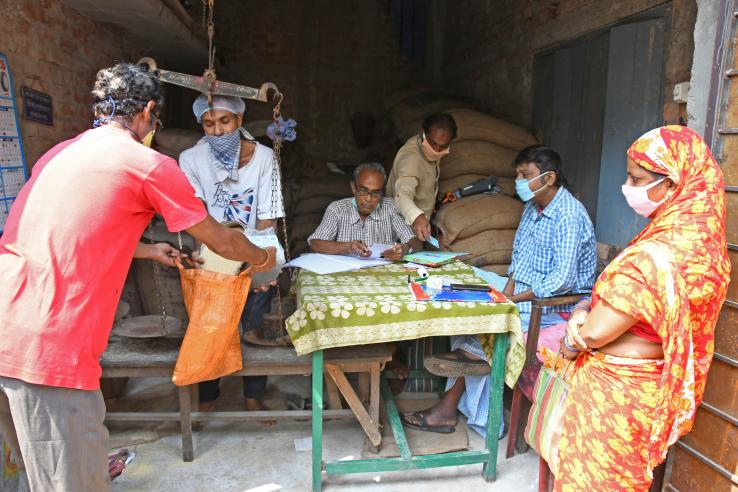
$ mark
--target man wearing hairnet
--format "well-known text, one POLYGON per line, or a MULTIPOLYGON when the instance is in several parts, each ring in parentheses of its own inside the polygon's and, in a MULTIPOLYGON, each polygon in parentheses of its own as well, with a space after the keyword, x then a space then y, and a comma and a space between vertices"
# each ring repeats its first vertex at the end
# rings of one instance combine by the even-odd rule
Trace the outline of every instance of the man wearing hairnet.
MULTIPOLYGON (((245 102, 239 97, 214 96, 210 107, 206 95, 200 95, 193 104, 193 111, 198 123, 202 124, 205 135, 195 146, 182 152, 179 159, 180 166, 194 188, 196 196, 204 202, 210 215, 220 222, 232 221, 240 223, 246 230, 263 230, 273 226, 276 220, 284 215, 281 196, 272 201, 272 194, 281 194, 281 183, 272 183, 273 150, 260 144, 242 127, 245 108, 245 102)), ((270 308, 275 286, 252 292, 248 298, 241 319, 242 330, 247 331, 257 329, 270 308)), ((246 410, 255 411, 265 409, 262 401, 266 392, 266 376, 243 377, 246 410)), ((213 411, 219 394, 219 380, 201 382, 199 391, 201 411, 213 411)), ((274 422, 265 422, 268 427, 274 422)))

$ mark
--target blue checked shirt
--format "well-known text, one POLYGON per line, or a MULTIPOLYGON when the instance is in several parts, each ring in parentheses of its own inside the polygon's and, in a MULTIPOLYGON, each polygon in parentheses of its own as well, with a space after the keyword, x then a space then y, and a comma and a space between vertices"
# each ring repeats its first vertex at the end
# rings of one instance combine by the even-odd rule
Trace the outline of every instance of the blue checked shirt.
MULTIPOLYGON (((515 236, 512 259, 508 274, 514 274, 516 295, 531 289, 536 297, 542 298, 573 293, 590 292, 595 281, 596 265, 596 242, 592 223, 583 205, 565 188, 561 187, 547 207, 542 212, 532 200, 526 203, 520 224, 515 236)), ((573 305, 544 308, 544 313, 568 311, 573 305)), ((517 304, 520 312, 531 312, 531 302, 522 302, 517 304)))

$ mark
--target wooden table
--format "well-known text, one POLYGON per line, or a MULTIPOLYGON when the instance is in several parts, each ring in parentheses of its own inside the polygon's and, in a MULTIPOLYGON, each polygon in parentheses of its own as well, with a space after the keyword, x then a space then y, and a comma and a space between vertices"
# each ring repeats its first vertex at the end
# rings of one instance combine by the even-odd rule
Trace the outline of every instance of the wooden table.
MULTIPOLYGON (((327 354, 336 347, 360 346, 365 343, 391 342, 440 335, 479 334, 492 362, 490 370, 488 429, 497 429, 502 415, 502 394, 505 381, 513 388, 525 360, 525 351, 518 312, 514 304, 429 302, 415 301, 410 295, 407 283, 408 271, 398 264, 368 269, 325 275, 319 275, 302 270, 293 282, 297 298, 297 310, 287 321, 287 327, 298 354, 312 353, 312 490, 318 492, 322 487, 322 473, 341 474, 405 470, 484 463, 483 476, 488 481, 495 480, 498 437, 496 432, 488 432, 485 449, 423 456, 412 456, 393 397, 385 381, 381 381, 381 392, 385 402, 388 417, 400 454, 399 458, 335 461, 323 463, 323 368, 338 383, 327 354)), ((442 275, 457 283, 481 283, 469 267, 459 262, 431 270, 431 275, 442 275)), ((378 424, 378 415, 373 407, 368 411, 374 423, 378 424)))
MULTIPOLYGON (((325 367, 331 378, 327 386, 331 409, 323 413, 323 418, 357 418, 372 443, 378 446, 381 435, 378 424, 380 394, 380 372, 391 356, 385 344, 375 344, 366 346, 326 350, 325 367), (359 390, 357 394, 346 378, 347 373, 359 373, 359 390), (341 394, 349 404, 351 409, 341 409, 341 394)), ((100 361, 102 368, 102 376, 107 378, 126 377, 164 377, 171 378, 182 340, 161 338, 153 339, 135 339, 113 336, 100 361)), ((181 426, 183 460, 187 462, 194 460, 192 432, 192 422, 217 420, 252 421, 309 418, 315 413, 309 411, 246 411, 206 412, 192 411, 192 406, 197 405, 198 385, 178 386, 179 411, 145 412, 108 412, 105 418, 110 421, 179 421, 181 426)), ((270 375, 310 375, 314 367, 309 356, 298 356, 291 347, 259 347, 251 345, 244 347, 244 368, 233 375, 243 376, 270 375)), ((320 373, 312 379, 314 385, 316 379, 320 382, 321 392, 320 404, 322 409, 323 368, 321 364, 320 373)))

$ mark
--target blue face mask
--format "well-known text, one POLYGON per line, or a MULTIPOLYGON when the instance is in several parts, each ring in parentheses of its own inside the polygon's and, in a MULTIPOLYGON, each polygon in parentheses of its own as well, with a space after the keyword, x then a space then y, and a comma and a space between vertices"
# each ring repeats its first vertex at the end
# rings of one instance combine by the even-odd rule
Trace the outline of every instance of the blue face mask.
POLYGON ((536 193, 548 185, 546 184, 535 192, 531 190, 530 185, 531 182, 540 178, 551 172, 549 171, 529 180, 521 179, 517 179, 515 182, 516 187, 516 191, 518 195, 522 201, 526 202, 530 200, 534 197, 536 193))
POLYGON ((238 129, 233 132, 224 134, 219 136, 211 135, 205 135, 205 138, 209 145, 212 152, 216 159, 229 174, 233 172, 235 167, 237 170, 237 165, 240 154, 240 130, 238 129))

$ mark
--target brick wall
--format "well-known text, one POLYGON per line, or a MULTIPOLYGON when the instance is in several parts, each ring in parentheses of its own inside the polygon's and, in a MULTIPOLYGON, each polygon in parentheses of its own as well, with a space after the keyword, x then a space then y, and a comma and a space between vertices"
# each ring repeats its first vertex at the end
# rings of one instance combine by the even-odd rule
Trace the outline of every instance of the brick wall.
MULTIPOLYGON (((665 3, 663 0, 628 0, 614 1, 592 0, 468 0, 463 2, 448 2, 446 16, 447 20, 445 50, 443 60, 445 81, 448 86, 481 102, 491 113, 529 128, 532 119, 533 65, 535 53, 545 48, 602 28, 617 21, 665 3)), ((673 0, 672 5, 671 29, 666 48, 664 121, 675 124, 685 108, 671 101, 674 83, 689 80, 693 47, 693 32, 697 9, 695 0, 673 0)))
MULTIPOLYGON (((384 96, 421 78, 423 69, 411 63, 400 53, 399 44, 388 14, 389 0, 372 1, 350 0, 338 2, 325 0, 310 1, 290 0, 275 2, 245 0, 237 2, 216 2, 215 14, 217 50, 223 63, 218 75, 225 80, 255 86, 265 81, 275 82, 285 96, 282 113, 297 120, 299 138, 307 153, 306 167, 320 167, 327 160, 341 163, 361 162, 366 152, 357 148, 353 139, 350 126, 351 115, 357 111, 369 111, 380 117, 380 103, 384 96)), ((246 120, 271 118, 271 104, 248 103, 246 120)), ((200 15, 193 11, 194 20, 199 21, 200 15)))
POLYGON ((126 38, 120 30, 112 26, 90 20, 55 0, 0 0, 0 52, 4 52, 8 57, 14 81, 18 107, 22 112, 21 86, 28 86, 49 94, 53 100, 54 126, 48 126, 20 118, 21 130, 29 169, 41 155, 58 142, 73 136, 91 125, 91 99, 90 92, 97 70, 121 60, 136 59, 136 51, 126 44, 126 38))

